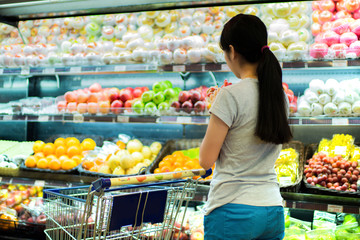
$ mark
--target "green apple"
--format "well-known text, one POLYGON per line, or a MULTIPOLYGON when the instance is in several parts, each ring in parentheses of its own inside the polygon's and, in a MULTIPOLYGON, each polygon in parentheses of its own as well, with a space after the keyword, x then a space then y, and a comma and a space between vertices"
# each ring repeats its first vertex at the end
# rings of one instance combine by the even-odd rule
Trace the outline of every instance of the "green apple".
POLYGON ((162 82, 156 82, 152 85, 152 89, 155 93, 160 92, 164 90, 165 90, 165 84, 162 82))
POLYGON ((165 102, 163 102, 158 105, 158 110, 162 111, 167 110, 171 109, 170 108, 170 107, 169 103, 165 102))
POLYGON ((162 92, 159 92, 155 93, 155 94, 153 98, 153 102, 157 105, 164 101, 165 99, 164 94, 162 92))
POLYGON ((154 95, 154 91, 149 90, 151 91, 147 91, 142 94, 141 97, 142 102, 145 103, 149 102, 153 99, 154 95))
POLYGON ((152 102, 147 102, 149 103, 146 103, 144 108, 146 113, 149 114, 154 114, 157 109, 157 108, 156 104, 152 102))
POLYGON ((135 101, 132 105, 132 107, 133 111, 139 114, 141 114, 144 108, 144 103, 140 100, 135 101))
POLYGON ((175 87, 174 89, 176 93, 176 95, 177 97, 182 90, 180 87, 175 87))
POLYGON ((166 89, 171 88, 172 88, 172 84, 171 81, 167 80, 163 81, 164 85, 165 83, 166 89))
POLYGON ((172 88, 168 88, 166 89, 165 89, 164 93, 165 99, 169 100, 176 97, 177 96, 176 91, 172 88))

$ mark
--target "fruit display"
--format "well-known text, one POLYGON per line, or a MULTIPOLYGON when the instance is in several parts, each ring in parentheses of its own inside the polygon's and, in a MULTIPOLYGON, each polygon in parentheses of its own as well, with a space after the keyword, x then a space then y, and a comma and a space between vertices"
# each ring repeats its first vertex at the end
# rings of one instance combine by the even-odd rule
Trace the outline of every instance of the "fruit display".
POLYGON ((331 58, 329 59, 338 58, 357 58, 360 54, 358 46, 360 42, 358 41, 360 32, 359 33, 360 3, 358 0, 342 0, 340 1, 326 0, 314 1, 312 4, 312 20, 313 22, 311 28, 312 33, 315 38, 315 42, 310 47, 310 56, 316 59, 331 58))
POLYGON ((148 146, 143 144, 144 143, 137 139, 133 139, 126 142, 119 140, 115 143, 105 141, 102 148, 89 151, 82 163, 82 170, 103 174, 122 175, 133 175, 143 171, 154 161, 162 148, 162 144, 160 142, 154 141, 150 144, 148 146))
POLYGON ((40 140, 36 141, 33 145, 33 150, 34 154, 29 156, 25 160, 24 164, 26 168, 35 169, 46 169, 55 171, 64 170, 72 170, 82 162, 85 154, 89 151, 93 150, 96 146, 96 142, 91 138, 87 138, 80 142, 77 138, 73 137, 61 138, 62 137, 55 139, 54 143, 50 142, 46 143, 40 140))
POLYGON ((360 113, 360 84, 359 79, 355 78, 355 79, 346 80, 339 82, 334 79, 329 79, 325 81, 318 79, 311 80, 309 84, 309 88, 304 91, 304 95, 299 97, 297 109, 300 116, 319 116, 323 115, 328 116, 358 116, 360 113))
POLYGON ((355 216, 348 214, 349 215, 345 215, 344 220, 342 224, 336 227, 335 234, 336 239, 351 240, 360 239, 360 229, 359 225, 355 216))
POLYGON ((214 101, 219 90, 224 87, 231 85, 233 84, 230 82, 226 79, 225 79, 223 84, 220 88, 217 86, 213 86, 209 88, 206 92, 206 100, 209 104, 209 109, 211 105, 214 101))
POLYGON ((314 154, 311 158, 306 161, 304 173, 306 178, 306 182, 309 184, 320 187, 324 187, 338 191, 357 192, 358 188, 357 184, 360 171, 357 161, 351 161, 351 159, 347 160, 351 150, 354 146, 352 144, 354 139, 349 135, 344 135, 336 134, 331 141, 323 139, 318 146, 318 152, 314 154))
POLYGON ((141 98, 133 102, 132 106, 132 110, 136 113, 140 114, 143 113, 152 115, 161 113, 163 114, 167 113, 170 108, 170 105, 173 100, 177 98, 181 89, 177 87, 173 87, 171 82, 168 80, 160 81, 156 82, 152 85, 152 89, 146 91, 141 94, 141 98))
POLYGON ((302 60, 307 58, 309 43, 311 36, 309 30, 310 23, 308 3, 293 2, 285 3, 278 3, 266 4, 261 6, 262 19, 268 28, 268 44, 270 49, 280 61, 285 61, 302 60))
POLYGON ((289 104, 289 108, 290 116, 294 115, 297 111, 297 107, 298 97, 294 95, 294 93, 289 87, 287 83, 283 82, 282 84, 283 88, 284 91, 287 96, 289 104))
POLYGON ((296 182, 299 170, 299 154, 295 149, 291 148, 285 148, 287 149, 282 149, 280 153, 278 158, 275 163, 275 169, 277 176, 278 181, 280 184, 280 186, 285 186, 290 184, 294 184, 296 182))
POLYGON ((171 108, 175 110, 175 112, 195 113, 196 114, 204 113, 208 106, 207 105, 206 98, 206 94, 209 88, 205 86, 201 86, 194 89, 192 89, 188 91, 180 91, 178 95, 178 99, 177 99, 171 103, 171 108))
POLYGON ((83 114, 87 113, 92 114, 110 114, 108 113, 118 114, 123 113, 125 108, 128 112, 131 107, 133 102, 140 98, 143 93, 149 89, 146 87, 137 87, 134 89, 130 87, 125 88, 120 90, 116 87, 110 88, 104 88, 98 83, 94 83, 88 88, 71 91, 66 92, 63 97, 58 98, 57 107, 59 113, 76 113, 83 114))

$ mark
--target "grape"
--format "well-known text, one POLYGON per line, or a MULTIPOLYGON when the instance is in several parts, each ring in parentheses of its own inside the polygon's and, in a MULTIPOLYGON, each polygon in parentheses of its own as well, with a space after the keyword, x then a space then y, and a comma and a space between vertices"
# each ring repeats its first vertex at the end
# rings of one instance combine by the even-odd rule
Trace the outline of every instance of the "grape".
POLYGON ((308 178, 312 176, 312 173, 309 172, 308 173, 307 172, 305 176, 307 177, 305 178, 308 178))
POLYGON ((335 187, 339 187, 339 183, 337 182, 336 182, 332 185, 335 187))
POLYGON ((341 187, 339 186, 335 188, 336 190, 341 191, 341 187))
POLYGON ((326 186, 326 182, 325 181, 321 181, 320 184, 321 186, 325 187, 326 186))
POLYGON ((313 178, 313 183, 317 184, 318 182, 318 178, 316 177, 313 178))
POLYGON ((350 162, 346 162, 344 166, 345 166, 345 169, 348 169, 351 165, 351 163, 350 162))
POLYGON ((337 166, 336 162, 335 164, 334 162, 332 165, 333 168, 336 168, 337 166))
POLYGON ((347 173, 345 175, 345 179, 346 177, 349 181, 351 177, 351 174, 347 173))
POLYGON ((344 183, 348 182, 348 179, 347 178, 343 178, 342 177, 341 182, 344 183))
POLYGON ((336 164, 339 169, 341 165, 341 162, 339 161, 337 161, 336 164))
POLYGON ((352 189, 357 190, 357 185, 356 184, 352 184, 351 187, 352 189))
POLYGON ((333 183, 333 178, 331 177, 329 177, 328 180, 329 183, 333 183))
POLYGON ((322 173, 322 169, 321 168, 317 168, 316 172, 319 174, 322 173))
POLYGON ((356 162, 352 162, 352 167, 355 169, 358 165, 358 163, 356 162))
POLYGON ((309 184, 313 182, 311 181, 313 181, 311 177, 309 177, 308 176, 307 181, 309 184))
POLYGON ((344 175, 346 174, 346 170, 345 169, 341 169, 340 172, 343 176, 344 175))
POLYGON ((348 170, 348 171, 353 172, 354 170, 353 166, 352 168, 351 166, 348 170))
POLYGON ((352 189, 350 189, 350 192, 356 192, 356 190, 352 189))
POLYGON ((333 186, 331 186, 330 189, 337 189, 333 186))
POLYGON ((344 185, 339 188, 343 191, 345 191, 347 189, 346 186, 344 186, 344 185))
POLYGON ((358 180, 358 176, 354 175, 353 174, 351 178, 353 182, 357 182, 358 180))
POLYGON ((332 183, 330 183, 330 182, 326 184, 326 187, 329 188, 333 186, 332 183))
POLYGON ((338 173, 338 168, 333 168, 332 171, 332 173, 338 173))
POLYGON ((359 176, 357 175, 359 175, 359 171, 360 170, 356 169, 353 171, 353 175, 359 176))
POLYGON ((313 182, 311 182, 311 185, 315 186, 315 183, 313 182))

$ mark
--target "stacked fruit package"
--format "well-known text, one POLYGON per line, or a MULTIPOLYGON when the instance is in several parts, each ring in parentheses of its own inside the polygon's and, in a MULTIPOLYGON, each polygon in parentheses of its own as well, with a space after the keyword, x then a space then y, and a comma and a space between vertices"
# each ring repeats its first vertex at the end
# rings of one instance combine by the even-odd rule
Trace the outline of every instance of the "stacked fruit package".
POLYGON ((279 183, 281 187, 287 186, 295 183, 296 182, 299 170, 299 154, 295 149, 291 148, 286 148, 288 149, 282 149, 278 158, 276 161, 275 166, 275 170, 277 174, 277 178, 279 183))
POLYGON ((307 161, 304 172, 306 178, 306 182, 314 186, 325 187, 333 190, 351 192, 358 192, 358 179, 360 171, 358 166, 357 155, 353 153, 358 149, 354 144, 354 139, 351 135, 335 134, 331 140, 325 139, 321 140, 315 153, 311 157, 310 153, 313 151, 312 146, 309 147, 307 157, 310 157, 307 161), (355 155, 355 159, 351 158, 355 155))

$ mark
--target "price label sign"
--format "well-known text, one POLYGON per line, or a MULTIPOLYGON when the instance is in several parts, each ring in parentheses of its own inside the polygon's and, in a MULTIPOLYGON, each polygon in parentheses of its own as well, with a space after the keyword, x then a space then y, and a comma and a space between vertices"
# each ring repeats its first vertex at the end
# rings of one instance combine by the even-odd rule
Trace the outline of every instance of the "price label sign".
POLYGON ((292 184, 292 182, 291 177, 280 177, 279 179, 280 185, 288 185, 292 184))
POLYGON ((330 212, 342 213, 343 211, 343 206, 335 205, 331 205, 329 204, 327 208, 327 211, 330 212))
POLYGON ((43 122, 45 122, 49 120, 49 116, 47 115, 41 115, 38 117, 38 121, 43 122))
POLYGON ((84 118, 83 115, 77 115, 79 114, 73 116, 73 121, 79 123, 80 123, 84 122, 84 118))
POLYGON ((3 117, 3 121, 11 121, 12 119, 12 115, 4 115, 3 117))
POLYGON ((0 68, 0 74, 3 74, 4 70, 3 68, 0 68))
POLYGON ((179 123, 183 124, 187 124, 191 123, 191 117, 189 117, 179 116, 178 118, 177 116, 176 122, 179 123))
POLYGON ((206 117, 205 122, 207 125, 209 122, 210 117, 206 117))
POLYGON ((114 67, 114 71, 117 72, 122 72, 126 71, 126 66, 124 65, 118 65, 114 67))
POLYGON ((30 73, 30 68, 28 67, 22 67, 21 70, 21 75, 29 75, 30 73))
POLYGON ((70 70, 71 73, 80 73, 81 71, 81 67, 71 67, 70 70))
POLYGON ((227 64, 222 64, 221 67, 221 71, 230 71, 230 69, 227 64))
POLYGON ((347 67, 348 63, 347 60, 333 60, 333 67, 347 67))
POLYGON ((344 126, 345 124, 345 126, 349 125, 349 119, 347 118, 332 118, 332 125, 340 125, 344 126))
POLYGON ((122 123, 128 123, 129 121, 129 116, 117 116, 117 122, 122 123))
POLYGON ((173 67, 173 71, 176 72, 185 72, 185 65, 174 65, 173 67))
POLYGON ((43 71, 44 74, 54 74, 55 72, 55 68, 44 68, 43 71))
POLYGON ((45 185, 45 181, 43 180, 35 180, 34 186, 39 186, 44 187, 45 185))

